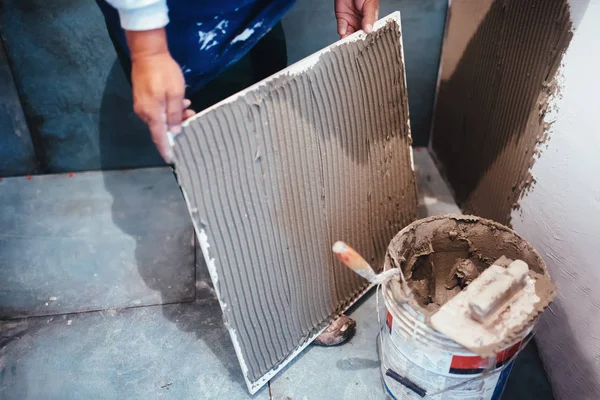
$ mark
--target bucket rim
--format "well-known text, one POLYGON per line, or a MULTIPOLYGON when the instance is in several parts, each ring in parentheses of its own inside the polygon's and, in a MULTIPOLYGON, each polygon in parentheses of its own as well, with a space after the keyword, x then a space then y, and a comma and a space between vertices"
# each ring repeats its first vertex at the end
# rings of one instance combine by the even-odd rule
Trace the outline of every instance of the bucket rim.
MULTIPOLYGON (((386 252, 386 259, 390 257, 390 248, 392 244, 398 241, 409 232, 419 226, 424 224, 440 220, 451 220, 469 222, 482 223, 493 226, 496 229, 504 231, 513 235, 528 247, 528 249, 539 262, 537 264, 542 271, 544 276, 552 280, 547 266, 541 254, 524 238, 511 228, 495 221, 473 215, 453 214, 442 214, 421 219, 414 221, 402 229, 393 237, 388 245, 386 252)), ((415 301, 409 301, 412 307, 425 316, 429 314, 427 310, 415 301)), ((388 265, 387 259, 383 267, 384 272, 393 268, 388 265)))
MULTIPOLYGON (((404 303, 401 304, 395 299, 390 286, 394 282, 402 285, 406 284, 391 279, 383 283, 382 288, 386 310, 392 313, 392 318, 398 318, 398 313, 407 318, 428 336, 427 341, 437 346, 444 351, 453 350, 457 350, 462 353, 473 355, 477 355, 447 336, 431 327, 426 323, 429 313, 419 304, 409 299, 404 303), (407 307, 419 317, 416 317, 406 310, 407 307)), ((458 221, 479 223, 481 222, 496 229, 509 233, 524 243, 537 260, 539 260, 538 266, 543 272, 545 276, 550 277, 549 271, 544 260, 538 251, 524 238, 511 228, 495 221, 473 215, 453 214, 441 214, 417 220, 411 223, 398 232, 390 242, 388 249, 388 254, 391 245, 412 230, 421 225, 435 221, 452 219, 458 221)), ((535 318, 521 331, 507 348, 516 344, 524 340, 533 330, 539 318, 535 318)), ((391 269, 386 261, 384 267, 384 271, 391 269)))
POLYGON ((422 224, 444 219, 450 219, 458 221, 471 222, 482 222, 486 224, 494 226, 494 228, 505 231, 514 235, 528 246, 533 254, 541 261, 540 266, 546 276, 550 276, 550 274, 544 259, 531 243, 513 229, 503 224, 486 218, 468 214, 447 213, 447 214, 436 215, 416 220, 407 225, 403 228, 391 239, 387 249, 389 250, 389 246, 400 237, 416 227, 422 224))

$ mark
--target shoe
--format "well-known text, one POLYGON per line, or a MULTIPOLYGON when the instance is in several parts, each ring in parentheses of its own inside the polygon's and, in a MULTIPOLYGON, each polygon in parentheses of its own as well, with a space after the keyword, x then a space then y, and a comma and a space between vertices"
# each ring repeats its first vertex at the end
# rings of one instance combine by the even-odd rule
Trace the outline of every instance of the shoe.
POLYGON ((335 346, 343 343, 354 335, 356 326, 356 322, 352 319, 344 315, 342 315, 331 323, 314 341, 313 343, 320 346, 335 346))

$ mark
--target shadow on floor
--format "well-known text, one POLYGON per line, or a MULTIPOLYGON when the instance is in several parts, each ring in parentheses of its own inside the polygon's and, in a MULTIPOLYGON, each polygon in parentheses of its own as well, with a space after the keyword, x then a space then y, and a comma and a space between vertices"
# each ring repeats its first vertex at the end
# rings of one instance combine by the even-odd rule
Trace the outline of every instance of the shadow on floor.
MULTIPOLYGON (((100 111, 99 134, 100 152, 103 169, 110 169, 117 165, 134 167, 164 165, 150 138, 149 132, 133 112, 131 90, 120 63, 116 60, 108 77, 100 111)), ((286 67, 285 39, 280 23, 256 45, 252 52, 230 68, 221 76, 211 83, 195 96, 191 97, 194 110, 199 111, 286 67)), ((156 252, 148 251, 148 241, 143 239, 143 233, 138 225, 149 224, 144 219, 153 218, 143 210, 138 210, 141 224, 133 224, 131 215, 123 215, 131 212, 131 198, 123 197, 123 192, 109 174, 104 174, 105 187, 113 198, 112 211, 113 222, 124 232, 136 240, 135 252, 139 274, 147 286, 161 294, 163 304, 173 302, 172 288, 177 284, 178 272, 169 264, 173 260, 166 259, 162 260, 150 259, 148 255, 156 255, 156 252)), ((187 302, 185 308, 193 308, 195 312, 186 312, 183 319, 181 307, 163 306, 163 316, 185 332, 194 332, 199 340, 205 343, 228 371, 230 379, 246 391, 246 385, 229 335, 223 324, 221 310, 213 307, 207 314, 205 301, 187 302), (203 327, 208 323, 216 323, 222 326, 221 335, 205 337, 207 330, 203 327)), ((178 212, 189 214, 183 206, 178 212)), ((254 397, 258 396, 266 389, 262 389, 254 397)), ((194 276, 189 283, 194 286, 194 276)), ((197 265, 205 268, 204 262, 197 265)))

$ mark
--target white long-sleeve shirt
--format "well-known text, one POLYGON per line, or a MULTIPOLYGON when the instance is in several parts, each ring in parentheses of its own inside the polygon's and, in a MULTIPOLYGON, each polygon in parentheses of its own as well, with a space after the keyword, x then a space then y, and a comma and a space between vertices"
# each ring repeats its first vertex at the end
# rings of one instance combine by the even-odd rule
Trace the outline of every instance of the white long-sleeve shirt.
POLYGON ((168 14, 167 0, 107 0, 108 3, 118 10, 120 21, 122 28, 126 30, 139 31, 161 28, 167 25, 169 21, 168 14))

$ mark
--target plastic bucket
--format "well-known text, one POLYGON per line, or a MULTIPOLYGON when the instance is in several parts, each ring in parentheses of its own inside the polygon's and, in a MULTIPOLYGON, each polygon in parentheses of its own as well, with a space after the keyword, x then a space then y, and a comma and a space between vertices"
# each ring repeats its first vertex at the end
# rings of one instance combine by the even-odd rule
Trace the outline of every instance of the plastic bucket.
MULTIPOLYGON (((483 358, 469 351, 446 336, 429 327, 425 322, 428 313, 426 309, 411 303, 396 301, 390 282, 383 284, 383 295, 387 312, 380 336, 381 368, 387 397, 393 399, 473 399, 496 400, 500 398, 511 370, 514 358, 527 342, 536 322, 532 322, 522 330, 512 343, 493 357, 483 358)), ((491 235, 485 240, 497 240, 489 254, 479 254, 482 262, 478 267, 484 268, 503 255, 513 259, 524 259, 534 271, 547 273, 546 267, 538 253, 523 239, 510 229, 497 223, 475 217, 455 216, 439 216, 417 221, 403 229, 391 242, 386 259, 385 270, 396 267, 394 260, 410 260, 418 248, 423 249, 423 238, 415 238, 415 233, 430 232, 434 251, 437 244, 441 251, 456 251, 454 247, 445 245, 435 235, 447 234, 447 229, 438 229, 437 224, 441 226, 454 226, 457 231, 465 233, 464 224, 468 224, 470 229, 475 223, 477 235, 491 235)), ((407 268, 404 261, 402 268, 407 268)), ((469 247, 468 254, 473 249, 469 247)))

